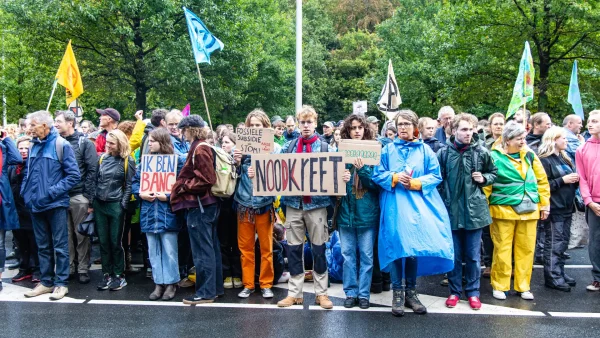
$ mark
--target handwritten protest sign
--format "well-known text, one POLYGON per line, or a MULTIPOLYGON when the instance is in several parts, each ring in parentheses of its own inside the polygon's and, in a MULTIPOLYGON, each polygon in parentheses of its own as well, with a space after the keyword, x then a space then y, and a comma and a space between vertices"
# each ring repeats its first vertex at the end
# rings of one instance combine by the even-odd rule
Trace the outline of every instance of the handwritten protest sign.
POLYGON ((177 155, 148 155, 146 154, 142 156, 141 165, 140 188, 140 193, 170 193, 172 187, 176 180, 177 162, 177 155))
POLYGON ((341 139, 338 147, 338 151, 344 154, 345 163, 354 163, 356 158, 361 158, 365 165, 379 165, 380 161, 382 145, 378 141, 368 140, 341 139))
POLYGON ((345 171, 343 153, 325 153, 279 154, 260 154, 252 156, 252 166, 256 172, 253 182, 253 196, 316 196, 320 195, 331 196, 346 194, 346 186, 342 178, 345 171))
POLYGON ((265 153, 267 154, 273 152, 274 148, 274 130, 267 128, 237 128, 236 132, 237 136, 236 147, 244 154, 258 154, 265 153))

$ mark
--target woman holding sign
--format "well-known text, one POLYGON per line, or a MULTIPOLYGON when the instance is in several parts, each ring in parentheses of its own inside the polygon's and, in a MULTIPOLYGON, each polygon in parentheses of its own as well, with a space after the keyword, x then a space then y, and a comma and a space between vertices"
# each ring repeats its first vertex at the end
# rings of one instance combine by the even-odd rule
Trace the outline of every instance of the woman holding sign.
MULTIPOLYGON (((353 164, 346 164, 346 169, 343 179, 346 184, 347 193, 339 202, 336 224, 339 230, 342 255, 344 259, 343 272, 343 283, 346 299, 343 306, 350 308, 358 304, 360 308, 365 309, 369 308, 370 289, 373 270, 373 250, 380 213, 379 208, 379 187, 373 182, 372 177, 374 166, 370 165, 364 165, 361 158, 357 158, 353 164), (357 265, 357 251, 361 262, 357 265), (359 267, 359 272, 357 275, 357 267, 359 267)), ((364 115, 351 114, 344 122, 341 132, 342 139, 372 140, 372 131, 367 125, 364 115)))
POLYGON ((374 170, 373 181, 383 188, 380 197, 381 214, 378 250, 381 270, 386 272, 391 271, 393 292, 392 313, 396 316, 403 316, 405 305, 418 314, 424 314, 428 311, 418 299, 416 289, 416 276, 439 274, 452 270, 454 261, 453 243, 449 218, 443 202, 436 188, 441 182, 440 169, 436 154, 418 138, 418 116, 410 110, 402 110, 396 115, 395 122, 399 135, 394 141, 383 148, 380 165, 374 170))
MULTIPOLYGON (((142 185, 141 180, 151 181, 143 176, 153 172, 155 168, 145 168, 147 162, 143 159, 147 155, 143 155, 141 169, 136 174, 133 180, 132 190, 137 200, 141 200, 140 224, 142 233, 146 233, 148 244, 148 253, 155 288, 148 298, 152 300, 170 300, 174 298, 177 284, 180 279, 178 263, 178 252, 177 239, 179 228, 175 215, 170 209, 169 201, 170 193, 152 191, 154 186, 147 183, 142 185)), ((174 155, 174 149, 169 132, 163 128, 157 128, 150 132, 148 138, 148 144, 150 155, 174 155)), ((169 156, 171 160, 177 163, 177 174, 182 169, 185 159, 179 156, 169 156)), ((169 192, 171 187, 166 187, 169 192)))

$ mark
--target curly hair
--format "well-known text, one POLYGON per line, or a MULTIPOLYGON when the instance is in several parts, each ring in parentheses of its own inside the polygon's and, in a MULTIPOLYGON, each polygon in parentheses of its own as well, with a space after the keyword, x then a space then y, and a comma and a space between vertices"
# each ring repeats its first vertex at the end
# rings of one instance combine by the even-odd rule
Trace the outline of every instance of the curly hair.
POLYGON ((342 139, 351 139, 351 130, 353 121, 358 121, 364 129, 363 140, 373 140, 373 132, 371 128, 367 124, 365 116, 363 114, 359 114, 353 113, 346 118, 343 123, 340 134, 342 139))
POLYGON ((131 136, 136 123, 137 122, 127 120, 119 123, 117 129, 123 132, 127 137, 129 139, 131 136))

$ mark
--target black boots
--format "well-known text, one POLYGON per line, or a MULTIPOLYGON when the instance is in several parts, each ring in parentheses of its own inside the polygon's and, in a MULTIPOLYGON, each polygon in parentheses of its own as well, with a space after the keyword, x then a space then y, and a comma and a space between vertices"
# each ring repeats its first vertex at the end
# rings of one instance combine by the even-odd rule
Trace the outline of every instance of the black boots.
POLYGON ((426 307, 422 304, 418 298, 418 295, 415 289, 410 289, 406 291, 406 293, 405 306, 412 309, 414 313, 419 314, 425 314, 428 312, 427 311, 426 307))
POLYGON ((392 309, 392 314, 395 316, 400 317, 404 315, 405 293, 403 290, 393 290, 392 309))

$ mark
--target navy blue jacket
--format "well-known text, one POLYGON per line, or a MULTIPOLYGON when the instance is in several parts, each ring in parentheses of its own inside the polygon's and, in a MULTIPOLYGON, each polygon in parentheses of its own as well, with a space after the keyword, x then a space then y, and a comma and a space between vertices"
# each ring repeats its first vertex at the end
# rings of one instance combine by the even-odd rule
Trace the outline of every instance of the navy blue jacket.
POLYGON ((442 145, 446 143, 447 139, 445 131, 443 126, 437 129, 434 136, 442 145))
POLYGON ((0 148, 2 152, 2 169, 0 177, 0 193, 1 197, 0 214, 0 230, 13 230, 19 228, 19 220, 15 203, 8 173, 10 166, 17 165, 22 163, 22 158, 14 142, 11 138, 7 137, 2 141, 0 143, 0 148))
POLYGON ((68 141, 63 140, 63 159, 62 164, 58 158, 55 144, 59 134, 55 128, 51 127, 50 132, 46 138, 41 140, 36 137, 31 141, 32 145, 25 169, 25 175, 21 189, 21 195, 25 202, 27 208, 33 213, 37 213, 60 207, 69 208, 69 192, 76 184, 80 182, 80 174, 78 164, 71 146, 68 141))

